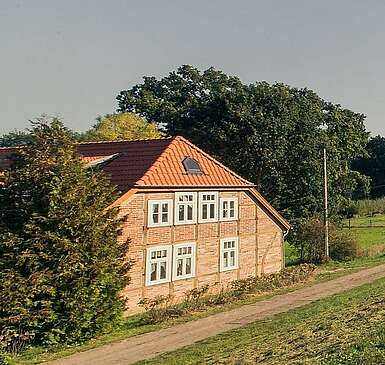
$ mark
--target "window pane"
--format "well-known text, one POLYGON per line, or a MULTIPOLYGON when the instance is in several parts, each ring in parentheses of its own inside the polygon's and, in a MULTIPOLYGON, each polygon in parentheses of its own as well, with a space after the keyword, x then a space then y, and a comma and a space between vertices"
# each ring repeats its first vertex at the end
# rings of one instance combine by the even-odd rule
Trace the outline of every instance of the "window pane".
POLYGON ((157 263, 152 263, 151 266, 151 268, 150 281, 155 281, 157 278, 157 263))
POLYGON ((168 221, 168 213, 162 213, 162 223, 167 223, 168 221))
POLYGON ((161 258, 162 256, 162 251, 156 251, 157 255, 157 258, 161 258))
POLYGON ((185 273, 186 275, 191 274, 191 258, 186 258, 186 271, 185 273))
POLYGON ((202 207, 202 219, 207 219, 208 215, 208 213, 207 204, 203 204, 202 207))
POLYGON ((182 253, 182 248, 178 248, 178 255, 181 255, 182 253))
POLYGON ((179 276, 183 275, 183 259, 178 259, 177 262, 177 276, 179 276))
POLYGON ((168 203, 163 203, 162 206, 162 212, 167 213, 168 211, 168 203))
POLYGON ((235 266, 235 251, 231 251, 230 254, 230 266, 235 266))
POLYGON ((159 211, 159 204, 153 204, 152 207, 152 212, 154 213, 158 213, 159 211))
POLYGON ((156 257, 156 251, 152 251, 151 254, 151 259, 155 259, 156 257))
POLYGON ((192 221, 193 217, 193 209, 192 205, 189 204, 187 207, 187 219, 188 221, 192 221))
POLYGON ((162 250, 162 257, 166 257, 167 255, 167 250, 162 250))
POLYGON ((184 221, 185 217, 185 213, 184 215, 185 212, 184 205, 179 205, 179 209, 178 218, 179 221, 184 221))
POLYGON ((191 254, 192 252, 192 248, 190 245, 188 248, 188 254, 191 254))
POLYGON ((215 216, 215 204, 210 204, 210 219, 213 219, 215 216))
POLYGON ((224 268, 228 267, 229 266, 228 259, 228 252, 224 252, 224 259, 223 264, 224 268))
POLYGON ((160 278, 158 279, 165 279, 166 277, 166 262, 164 261, 160 263, 160 278))
POLYGON ((159 221, 159 215, 156 213, 155 212, 152 216, 153 223, 158 223, 159 221))

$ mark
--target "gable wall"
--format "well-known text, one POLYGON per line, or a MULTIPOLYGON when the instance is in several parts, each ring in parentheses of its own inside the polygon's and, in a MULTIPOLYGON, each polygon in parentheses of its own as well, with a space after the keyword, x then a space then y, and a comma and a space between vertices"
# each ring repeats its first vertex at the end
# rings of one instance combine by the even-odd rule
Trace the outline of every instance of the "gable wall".
POLYGON ((148 193, 137 193, 121 206, 121 214, 127 216, 122 232, 122 239, 129 237, 131 241, 129 253, 129 257, 135 261, 134 265, 130 272, 131 282, 123 293, 127 299, 127 314, 136 313, 142 309, 136 305, 142 297, 152 298, 158 295, 171 295, 175 301, 182 300, 186 291, 209 283, 214 291, 234 280, 260 274, 264 272, 272 272, 280 270, 282 266, 282 232, 245 191, 220 191, 218 197, 238 197, 239 204, 238 221, 206 223, 160 227, 147 227, 147 200, 174 199, 174 192, 148 193), (169 245, 192 241, 196 242, 196 277, 152 286, 145 286, 145 272, 146 248, 159 245, 169 245), (219 258, 220 238, 239 236, 239 269, 219 273, 219 258))

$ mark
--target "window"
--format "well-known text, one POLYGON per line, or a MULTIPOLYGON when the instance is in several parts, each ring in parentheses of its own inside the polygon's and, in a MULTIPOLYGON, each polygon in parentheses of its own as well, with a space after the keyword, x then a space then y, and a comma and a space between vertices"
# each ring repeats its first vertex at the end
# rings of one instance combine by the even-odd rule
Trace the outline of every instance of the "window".
POLYGON ((183 165, 187 174, 194 175, 202 175, 203 173, 203 172, 198 162, 197 161, 190 157, 186 157, 182 162, 183 165))
POLYGON ((172 224, 172 200, 148 200, 148 227, 161 226, 166 226, 172 224))
POLYGON ((174 245, 174 253, 173 280, 176 280, 190 278, 195 276, 195 243, 186 243, 174 245))
POLYGON ((175 224, 189 224, 196 223, 196 207, 197 193, 186 192, 179 192, 175 194, 175 224))
POLYGON ((199 194, 199 221, 200 223, 217 221, 218 219, 218 206, 217 208, 218 200, 218 193, 216 192, 202 192, 200 193, 199 194))
POLYGON ((146 281, 146 285, 151 285, 163 283, 171 281, 171 246, 159 246, 147 249, 146 281))
POLYGON ((220 244, 220 272, 239 268, 238 267, 238 238, 227 238, 225 239, 221 239, 220 244))
POLYGON ((220 219, 224 221, 233 220, 239 219, 238 218, 238 199, 236 198, 221 198, 220 201, 220 219))

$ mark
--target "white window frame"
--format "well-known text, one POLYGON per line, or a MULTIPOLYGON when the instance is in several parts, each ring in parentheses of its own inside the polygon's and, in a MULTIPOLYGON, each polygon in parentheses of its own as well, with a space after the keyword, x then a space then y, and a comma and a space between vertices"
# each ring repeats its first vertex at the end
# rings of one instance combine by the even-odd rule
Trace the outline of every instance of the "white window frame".
POLYGON ((230 238, 225 238, 220 240, 220 255, 219 266, 220 272, 221 272, 238 269, 239 267, 239 237, 228 237, 230 238), (235 265, 231 266, 224 267, 224 253, 226 252, 230 253, 232 251, 236 252, 235 253, 234 258, 235 265), (224 244, 231 241, 235 241, 235 247, 233 248, 224 248, 224 244))
POLYGON ((162 246, 155 246, 147 248, 146 261, 146 276, 145 278, 146 286, 150 286, 170 282, 171 280, 171 276, 172 254, 172 245, 164 245, 162 246), (151 263, 158 263, 162 261, 166 261, 166 278, 162 279, 151 281, 151 263), (166 249, 167 253, 166 260, 161 260, 164 258, 158 258, 152 259, 151 256, 152 252, 157 251, 161 251, 166 249))
MULTIPOLYGON (((195 277, 196 273, 196 243, 194 242, 189 242, 185 243, 175 244, 173 247, 173 274, 172 279, 173 281, 191 278, 195 277), (186 258, 191 258, 191 273, 189 274, 183 274, 178 276, 177 273, 177 263, 178 259, 184 259, 186 258), (188 248, 191 247, 191 254, 187 254, 180 256, 178 253, 178 249, 188 248)), ((183 261, 183 271, 185 267, 185 264, 183 261)))
POLYGON ((176 192, 175 195, 175 205, 174 203, 175 209, 174 224, 179 225, 196 224, 197 218, 197 193, 195 192, 176 192), (186 218, 182 221, 179 220, 179 206, 191 204, 192 202, 192 220, 187 220, 187 218, 186 218), (180 203, 179 198, 184 195, 192 195, 193 197, 193 201, 191 202, 181 202, 180 203))
MULTIPOLYGON (((148 209, 147 220, 147 226, 150 227, 171 226, 173 223, 173 200, 171 199, 166 199, 162 200, 148 200, 148 204, 147 211, 148 209), (157 223, 153 222, 152 209, 153 205, 157 204, 161 205, 167 203, 168 205, 168 221, 166 222, 161 222, 161 221, 157 223)), ((160 211, 160 221, 161 219, 161 215, 162 213, 160 211)))
POLYGON ((218 220, 218 192, 208 191, 206 192, 199 192, 199 201, 198 218, 198 222, 200 223, 217 222, 218 220), (203 201, 203 195, 213 195, 215 196, 214 205, 214 218, 203 219, 202 216, 202 211, 203 205, 207 202, 203 201))
POLYGON ((219 211, 219 215, 220 215, 219 219, 222 221, 230 221, 237 220, 238 218, 238 209, 239 211, 238 202, 238 198, 220 198, 219 211), (228 210, 230 210, 230 202, 234 202, 234 217, 224 217, 223 215, 224 209, 222 204, 226 202, 227 202, 229 206, 228 210))

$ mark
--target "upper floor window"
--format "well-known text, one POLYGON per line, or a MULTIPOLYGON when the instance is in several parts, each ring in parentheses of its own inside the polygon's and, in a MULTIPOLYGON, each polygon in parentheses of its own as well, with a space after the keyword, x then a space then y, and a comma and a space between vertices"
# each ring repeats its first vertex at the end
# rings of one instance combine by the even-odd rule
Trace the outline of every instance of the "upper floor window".
POLYGON ((155 246, 157 247, 148 248, 147 251, 146 274, 146 285, 151 285, 163 283, 171 281, 171 246, 155 246))
POLYGON ((175 224, 189 224, 196 223, 196 213, 197 197, 197 193, 189 192, 176 192, 175 195, 175 224))
POLYGON ((167 226, 172 224, 172 210, 173 200, 148 200, 148 227, 161 226, 167 226))
POLYGON ((209 222, 213 222, 218 220, 218 192, 199 192, 199 223, 209 222))
POLYGON ((225 271, 239 268, 238 267, 238 254, 239 250, 238 245, 238 237, 232 238, 220 239, 220 271, 225 271))
POLYGON ((224 221, 233 220, 239 219, 238 218, 238 199, 236 198, 221 198, 220 201, 220 219, 224 221))
POLYGON ((195 276, 195 243, 185 243, 181 244, 174 245, 174 251, 173 280, 190 278, 195 276))

